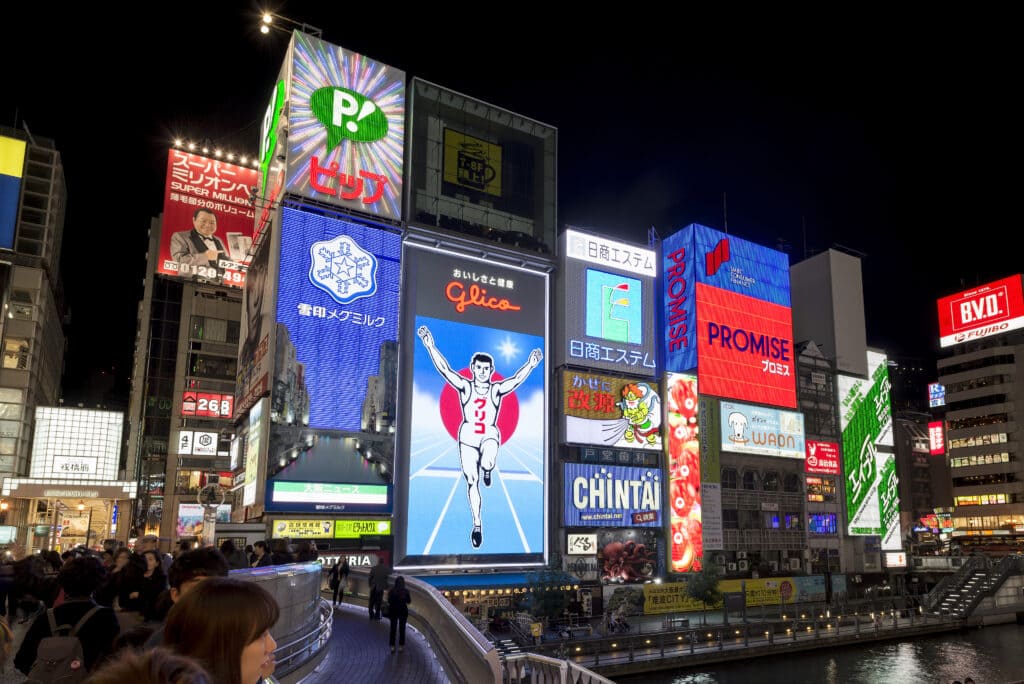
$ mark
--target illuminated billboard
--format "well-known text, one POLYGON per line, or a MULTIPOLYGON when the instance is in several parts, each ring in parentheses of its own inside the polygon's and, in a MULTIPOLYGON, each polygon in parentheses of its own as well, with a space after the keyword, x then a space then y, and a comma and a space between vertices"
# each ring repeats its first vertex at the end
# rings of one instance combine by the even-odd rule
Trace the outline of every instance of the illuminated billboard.
POLYGON ((124 418, 121 412, 53 407, 37 407, 35 411, 35 424, 30 471, 30 478, 44 478, 50 480, 116 480, 121 447, 124 418))
POLYGON ((0 135, 0 249, 13 249, 17 224, 17 220, 26 153, 26 142, 16 139, 0 135))
POLYGON ((602 584, 642 583, 651 582, 665 573, 665 557, 663 532, 655 528, 626 528, 599 530, 597 534, 597 559, 602 584))
POLYGON ((881 549, 886 550, 900 549, 902 542, 899 519, 898 480, 896 476, 895 455, 881 451, 878 447, 892 447, 893 443, 890 388, 886 355, 869 350, 867 354, 869 376, 867 380, 840 375, 837 382, 840 401, 840 417, 847 512, 848 533, 853 536, 881 536, 881 549))
POLYGON ((652 250, 603 238, 568 228, 563 234, 564 250, 561 305, 564 309, 564 335, 561 340, 560 356, 564 363, 643 376, 653 376, 656 369, 656 352, 654 336, 654 306, 657 259, 652 250))
POLYGON ((262 443, 266 438, 266 423, 264 416, 267 402, 264 398, 253 406, 248 415, 248 426, 245 457, 245 469, 243 477, 243 506, 252 506, 256 500, 258 484, 261 473, 261 449, 262 443))
POLYGON ((939 299, 937 303, 939 323, 940 347, 946 347, 1024 328, 1024 289, 1022 285, 1022 276, 1018 274, 988 284, 939 299))
POLYGON ((565 463, 564 468, 564 526, 569 527, 661 527, 663 522, 661 514, 662 477, 660 469, 596 465, 581 463, 565 463))
POLYGON ((404 72, 301 32, 294 32, 290 51, 291 77, 288 86, 288 114, 286 191, 332 205, 393 220, 401 219, 405 131, 406 90, 404 72))
POLYGON ((410 85, 409 175, 407 191, 408 219, 421 225, 454 231, 540 253, 551 253, 555 247, 556 209, 556 151, 557 129, 520 115, 414 77, 410 85))
POLYGON ((401 241, 396 233, 353 222, 287 208, 282 210, 281 256, 277 308, 276 364, 272 404, 273 422, 302 425, 314 428, 357 431, 363 428, 364 403, 379 401, 370 388, 372 380, 391 368, 391 375, 382 378, 383 384, 394 386, 397 380, 395 363, 388 364, 388 353, 394 355, 398 329, 401 241))
POLYGON ((406 302, 403 318, 403 365, 404 405, 400 452, 409 456, 397 481, 407 483, 398 507, 407 522, 405 536, 398 539, 400 564, 409 567, 543 563, 546 555, 547 423, 547 370, 548 278, 547 274, 407 242, 403 254, 406 302))
POLYGON ((275 288, 278 269, 277 249, 280 230, 274 228, 272 222, 268 222, 261 230, 255 252, 249 267, 242 302, 243 313, 240 323, 240 344, 237 370, 235 410, 236 414, 242 415, 270 390, 270 376, 273 363, 273 344, 275 340, 275 288))
POLYGON ((805 448, 804 417, 801 413, 722 401, 720 405, 721 449, 735 453, 757 454, 771 456, 802 459, 806 457, 805 448))
POLYGON ((791 311, 789 307, 697 283, 696 288, 698 369, 702 393, 723 398, 751 401, 792 408, 796 407, 796 368, 794 355, 791 311))
POLYGON ((805 445, 806 449, 805 472, 811 474, 839 475, 840 471, 840 462, 839 447, 838 443, 813 440, 806 440, 805 445))
POLYGON ((234 396, 216 393, 208 393, 189 390, 183 393, 181 414, 185 416, 192 416, 214 418, 232 418, 233 412, 234 396))
MULTIPOLYGON (((204 506, 200 504, 180 503, 178 507, 175 534, 176 538, 193 537, 199 537, 203 536, 204 506)), ((231 504, 219 504, 216 510, 216 523, 229 523, 231 516, 231 504)))
POLYGON ((666 379, 666 436, 668 475, 668 508, 670 528, 671 572, 700 571, 703 561, 702 500, 702 474, 698 419, 699 403, 696 377, 688 375, 669 374, 666 379))
POLYGON ((661 451, 662 447, 661 423, 662 419, 661 400, 658 383, 569 370, 564 370, 562 374, 563 382, 562 404, 565 420, 563 435, 565 443, 661 451))
POLYGON ((189 279, 199 279, 237 287, 243 287, 252 243, 255 211, 251 201, 251 189, 258 184, 258 170, 172 148, 168 158, 159 255, 156 266, 156 273, 189 279))
POLYGON ((941 421, 933 421, 928 423, 929 445, 929 451, 930 455, 940 455, 945 453, 944 423, 941 421))
MULTIPOLYGON (((701 306, 696 294, 698 284, 715 288, 776 305, 786 309, 787 326, 791 329, 791 317, 788 312, 791 305, 788 255, 699 224, 691 224, 664 239, 662 245, 663 256, 662 264, 665 275, 663 296, 665 323, 663 345, 667 372, 682 372, 691 370, 698 365, 698 319, 701 306)), ((721 395, 739 399, 778 403, 751 396, 721 395)), ((701 391, 714 395, 720 394, 703 385, 701 391)), ((705 363, 702 355, 699 363, 705 363)))
POLYGON ((940 407, 945 405, 945 397, 946 391, 944 386, 940 383, 929 383, 928 387, 929 403, 930 408, 940 407))

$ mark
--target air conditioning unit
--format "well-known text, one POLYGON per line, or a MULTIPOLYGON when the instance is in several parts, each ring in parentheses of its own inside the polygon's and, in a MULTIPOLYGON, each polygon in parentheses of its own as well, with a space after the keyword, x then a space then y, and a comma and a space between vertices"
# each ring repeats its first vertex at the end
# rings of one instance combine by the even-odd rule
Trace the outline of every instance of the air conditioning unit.
POLYGON ((802 562, 800 558, 789 558, 789 568, 792 570, 797 570, 801 569, 802 562))
POLYGON ((749 566, 749 561, 745 560, 740 560, 738 563, 738 568, 740 571, 744 571, 748 570, 749 566))
POLYGON ((779 564, 778 561, 769 561, 769 566, 771 571, 773 572, 777 572, 779 568, 779 564))
POLYGON ((740 551, 738 552, 737 553, 737 558, 742 560, 747 558, 747 552, 745 551, 740 551))
POLYGON ((735 563, 728 563, 727 566, 727 570, 730 572, 735 572, 737 569, 737 564, 735 563))
POLYGON ((722 565, 726 564, 726 558, 724 554, 717 554, 715 557, 715 561, 717 565, 722 565))

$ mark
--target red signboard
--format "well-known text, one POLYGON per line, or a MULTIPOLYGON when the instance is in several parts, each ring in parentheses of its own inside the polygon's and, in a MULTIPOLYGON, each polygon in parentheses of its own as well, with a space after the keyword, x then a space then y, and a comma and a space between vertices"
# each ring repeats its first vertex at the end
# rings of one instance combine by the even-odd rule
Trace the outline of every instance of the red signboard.
POLYGON ((929 436, 929 447, 931 455, 940 455, 945 453, 944 427, 943 422, 939 421, 929 422, 928 430, 929 436))
POLYGON ((789 307, 698 283, 696 287, 697 323, 698 377, 702 394, 791 408, 796 408, 795 374, 796 370, 792 338, 792 315, 789 307))
POLYGON ((159 258, 156 265, 156 273, 189 279, 200 279, 238 287, 243 287, 253 238, 254 210, 250 200, 250 190, 258 184, 258 170, 177 150, 171 150, 168 160, 159 258))
POLYGON ((202 417, 221 418, 232 418, 234 396, 229 394, 207 393, 188 391, 183 394, 182 403, 182 415, 202 417))
POLYGON ((1024 293, 1022 289, 1022 277, 1018 274, 976 288, 938 299, 940 346, 945 347, 1006 332, 1024 327, 1024 293))
POLYGON ((809 440, 805 440, 806 453, 805 466, 805 472, 818 474, 839 475, 840 467, 839 447, 837 443, 809 440))

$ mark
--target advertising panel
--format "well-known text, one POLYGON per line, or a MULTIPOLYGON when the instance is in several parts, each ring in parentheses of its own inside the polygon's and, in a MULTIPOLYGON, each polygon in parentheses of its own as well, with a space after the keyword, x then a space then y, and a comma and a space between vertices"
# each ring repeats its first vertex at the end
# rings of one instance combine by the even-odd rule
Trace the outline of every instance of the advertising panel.
POLYGON ((601 573, 601 566, 596 556, 592 555, 587 556, 581 555, 564 555, 562 558, 564 571, 573 575, 583 582, 597 582, 601 573))
POLYGON ((929 407, 932 408, 945 406, 945 387, 939 383, 929 383, 928 387, 929 399, 929 407))
POLYGON ((335 520, 334 537, 336 538, 357 539, 365 535, 375 535, 388 536, 392 534, 391 520, 335 520))
POLYGON ((868 350, 868 380, 842 375, 837 376, 840 401, 840 425, 843 430, 863 406, 873 409, 873 415, 868 415, 867 419, 875 444, 879 446, 894 446, 893 437, 890 393, 891 385, 888 375, 887 356, 868 350))
POLYGON ((938 300, 940 347, 946 347, 1024 328, 1024 289, 1022 285, 1022 276, 1018 274, 975 288, 944 297, 938 300))
POLYGON ((720 422, 722 434, 721 446, 722 450, 737 453, 743 453, 802 459, 806 458, 803 413, 793 412, 722 401, 720 422))
POLYGON ((547 388, 546 348, 548 280, 547 274, 417 245, 409 242, 403 254, 408 305, 405 310, 404 347, 404 386, 407 405, 402 452, 409 454, 403 515, 408 519, 402 566, 541 563, 546 556, 546 500, 547 388))
POLYGON ((703 551, 724 549, 722 513, 720 453, 721 448, 720 407, 718 400, 704 397, 699 399, 698 420, 698 435, 700 450, 701 488, 701 507, 703 551))
POLYGON ((416 160, 409 170, 407 194, 409 220, 423 225, 467 233, 490 240, 512 244, 524 249, 550 253, 555 247, 556 171, 555 164, 557 129, 509 111, 419 79, 413 79, 410 86, 410 113, 409 160, 416 160))
POLYGON ((255 504, 257 484, 261 464, 260 451, 264 437, 264 424, 263 415, 266 409, 267 399, 262 399, 253 406, 248 415, 248 427, 245 457, 245 472, 243 478, 243 506, 249 506, 255 504))
POLYGON ((278 269, 277 248, 280 233, 269 220, 261 230, 247 274, 242 301, 243 313, 240 323, 240 338, 242 342, 239 350, 235 408, 237 414, 242 415, 270 391, 270 376, 273 359, 273 345, 275 333, 275 290, 278 269))
POLYGON ((272 538, 307 539, 329 539, 334 537, 335 520, 275 520, 271 525, 272 538))
POLYGON ((568 228, 563 235, 564 242, 565 338, 564 363, 653 377, 656 365, 654 318, 655 279, 657 275, 657 258, 652 250, 611 240, 568 228))
MULTIPOLYGON (((788 255, 699 224, 691 224, 664 239, 663 248, 665 327, 663 346, 666 370, 670 372, 686 372, 697 366, 699 301, 696 297, 698 284, 715 288, 789 309, 791 305, 788 255)), ((777 403, 754 396, 723 395, 730 398, 777 403)), ((720 395, 705 384, 702 391, 714 395, 720 395)))
POLYGON ((902 549, 902 542, 899 512, 899 497, 895 458, 893 454, 879 454, 881 458, 878 465, 879 475, 879 481, 878 490, 881 545, 882 550, 897 550, 902 549))
POLYGON ((929 422, 928 428, 929 440, 929 451, 930 455, 940 455, 945 453, 944 423, 940 421, 929 422))
POLYGON ((258 184, 258 170, 172 148, 168 159, 159 256, 156 266, 156 273, 188 279, 201 279, 235 287, 244 286, 252 242, 255 211, 251 201, 251 190, 258 184))
POLYGON ((606 447, 625 447, 658 451, 662 448, 661 426, 662 416, 661 402, 658 383, 566 370, 562 372, 563 382, 562 404, 565 416, 564 438, 567 443, 596 445, 606 447))
POLYGON ((35 409, 35 426, 29 477, 50 480, 100 480, 113 481, 117 479, 124 417, 121 412, 59 407, 40 407, 35 409))
MULTIPOLYGON (((204 505, 183 503, 178 505, 178 512, 176 524, 176 537, 180 538, 185 537, 202 536, 203 532, 204 512, 204 505)), ((230 523, 231 504, 222 504, 217 506, 216 523, 230 523)))
POLYGON ((404 72, 297 31, 293 36, 291 78, 288 93, 287 192, 351 210, 395 220, 400 220, 404 156, 406 93, 404 72))
MULTIPOLYGON (((616 612, 622 604, 624 614, 660 614, 690 612, 700 612, 722 608, 722 602, 705 605, 687 594, 687 578, 677 582, 657 584, 652 583, 637 587, 604 587, 605 613, 616 612)), ((766 605, 783 605, 825 600, 825 576, 814 576, 784 577, 738 580, 722 580, 718 582, 718 589, 722 594, 743 593, 747 607, 766 605)), ((833 576, 834 584, 837 576, 833 576)))
POLYGON ((628 528, 599 531, 598 536, 598 560, 601 570, 601 582, 607 584, 636 583, 648 582, 664 574, 665 569, 664 532, 659 529, 628 528))
POLYGON ((702 392, 708 395, 793 408, 796 404, 795 363, 793 356, 791 308, 698 283, 696 287, 698 371, 702 392))
POLYGON ((596 553, 597 541, 597 534, 567 534, 566 553, 572 555, 591 555, 596 553))
POLYGON ((401 237, 394 233, 357 223, 286 208, 282 210, 281 258, 277 308, 276 372, 274 381, 272 414, 274 422, 303 425, 313 428, 359 431, 371 405, 385 410, 383 390, 397 383, 396 355, 400 280, 401 237), (370 392, 371 384, 380 389, 378 393, 370 392), (371 379, 380 377, 381 383, 371 383, 371 379))
POLYGON ((661 474, 659 469, 652 469, 572 463, 565 463, 564 468, 564 526, 569 527, 660 527, 662 523, 661 512, 661 474))
POLYGON ((838 475, 840 471, 839 458, 839 447, 837 443, 812 440, 806 440, 805 444, 806 448, 805 472, 815 474, 838 475))
POLYGON ((669 497, 671 572, 700 571, 703 561, 703 543, 701 493, 702 476, 698 421, 699 402, 696 376, 669 373, 666 378, 666 435, 669 497))
POLYGON ((4 136, 0 136, 0 249, 13 249, 17 223, 18 208, 20 203, 22 180, 27 146, 25 141, 4 136))
POLYGON ((234 396, 216 393, 210 393, 187 391, 182 394, 182 415, 187 416, 218 418, 231 418, 233 413, 234 396))
POLYGON ((903 568, 907 567, 907 563, 906 554, 903 552, 887 552, 883 554, 884 566, 887 568, 903 568))

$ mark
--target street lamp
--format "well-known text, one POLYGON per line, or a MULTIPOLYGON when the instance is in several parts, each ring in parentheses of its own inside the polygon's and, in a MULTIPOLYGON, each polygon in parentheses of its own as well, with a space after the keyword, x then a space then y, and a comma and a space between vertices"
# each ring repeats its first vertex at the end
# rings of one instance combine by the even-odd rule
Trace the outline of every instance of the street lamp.
POLYGON ((9 507, 9 502, 5 500, 0 501, 0 524, 6 525, 7 512, 9 507))
POLYGON ((285 27, 290 26, 296 28, 303 32, 322 39, 322 30, 314 26, 301 22, 296 21, 278 14, 267 11, 263 13, 260 26, 260 33, 267 34, 273 29, 287 33, 291 31, 285 27), (274 22, 279 22, 283 24, 282 26, 274 22))

